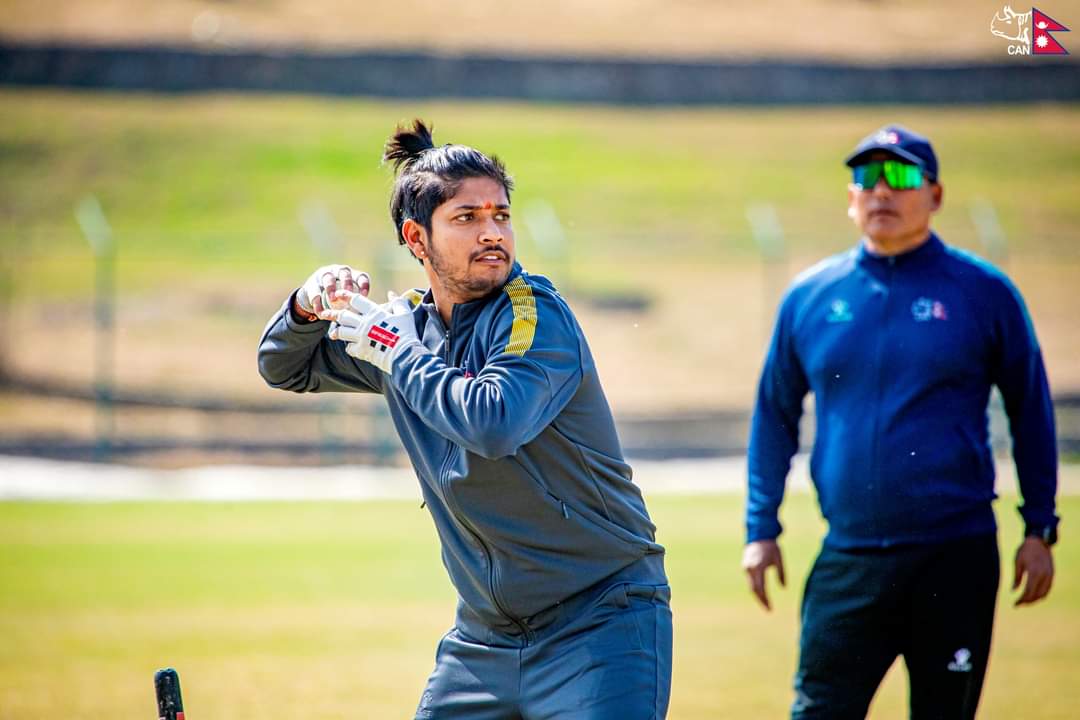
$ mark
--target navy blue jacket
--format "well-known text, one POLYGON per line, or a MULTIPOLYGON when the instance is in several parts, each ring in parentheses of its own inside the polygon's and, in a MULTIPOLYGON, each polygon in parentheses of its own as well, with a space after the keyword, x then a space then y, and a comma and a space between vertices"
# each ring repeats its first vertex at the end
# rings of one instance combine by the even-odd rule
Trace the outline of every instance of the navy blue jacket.
POLYGON ((1010 423, 1025 520, 1036 527, 1054 524, 1057 463, 1053 411, 1041 353, 1023 301, 1007 277, 988 264, 932 238, 908 253, 892 257, 875 256, 862 246, 824 261, 797 277, 782 303, 759 385, 749 447, 748 541, 776 538, 781 532, 778 514, 791 459, 798 447, 798 425, 806 393, 815 394, 816 432, 810 470, 829 529, 825 544, 838 548, 871 547, 934 542, 994 531, 994 467, 989 438, 987 407, 992 385, 1000 389, 1010 423))
POLYGON ((522 625, 528 618, 609 577, 666 585, 662 559, 664 548, 655 542, 655 529, 626 462, 588 344, 569 306, 546 278, 525 273, 517 263, 503 287, 482 298, 454 306, 449 327, 445 326, 429 293, 408 292, 420 341, 395 359, 392 376, 346 354, 345 343, 327 338, 328 322, 300 323, 290 312, 290 298, 268 324, 259 348, 259 370, 270 386, 297 392, 374 392, 383 394, 396 428, 419 479, 422 493, 441 540, 443 561, 463 603, 492 627, 522 625))

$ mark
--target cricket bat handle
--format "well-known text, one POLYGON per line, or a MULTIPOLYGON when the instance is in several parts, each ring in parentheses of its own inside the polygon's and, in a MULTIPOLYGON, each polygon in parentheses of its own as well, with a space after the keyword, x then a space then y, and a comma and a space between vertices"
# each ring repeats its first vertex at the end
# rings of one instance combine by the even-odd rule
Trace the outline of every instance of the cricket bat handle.
POLYGON ((185 720, 178 673, 174 668, 166 668, 156 671, 154 677, 155 690, 158 710, 158 720, 185 720))

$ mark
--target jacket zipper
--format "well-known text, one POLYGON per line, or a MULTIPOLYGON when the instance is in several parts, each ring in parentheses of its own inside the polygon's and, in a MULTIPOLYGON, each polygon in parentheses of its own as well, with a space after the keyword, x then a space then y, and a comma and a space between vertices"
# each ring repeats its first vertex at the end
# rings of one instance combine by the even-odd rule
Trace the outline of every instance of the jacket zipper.
POLYGON ((874 514, 880 522, 882 489, 880 452, 881 408, 884 367, 884 352, 885 338, 888 334, 889 308, 893 291, 895 272, 895 258, 891 257, 888 259, 887 282, 883 283, 885 290, 881 313, 881 322, 877 338, 875 362, 877 366, 874 405, 876 410, 873 416, 871 464, 872 468, 871 477, 874 484, 873 507, 874 514))
POLYGON ((439 473, 439 482, 443 489, 443 495, 454 516, 463 528, 467 531, 483 552, 486 560, 488 579, 488 587, 491 599, 497 610, 520 630, 525 640, 526 648, 532 643, 532 633, 522 620, 507 610, 498 597, 495 586, 495 565, 492 553, 480 535, 462 515, 460 509, 449 488, 449 483, 445 480, 448 474, 449 464, 453 454, 453 445, 451 444, 439 473))
MULTIPOLYGON (((443 490, 443 495, 451 509, 454 516, 465 530, 469 533, 483 552, 486 560, 488 579, 488 587, 491 599, 497 610, 520 630, 524 639, 526 648, 532 644, 532 633, 522 620, 508 611, 498 598, 495 587, 495 565, 492 553, 480 535, 463 516, 446 480, 454 448, 451 442, 439 471, 438 480, 443 490)), ((444 336, 446 352, 445 361, 448 365, 452 365, 451 340, 451 331, 447 329, 444 336)), ((453 325, 453 310, 450 324, 453 325)))

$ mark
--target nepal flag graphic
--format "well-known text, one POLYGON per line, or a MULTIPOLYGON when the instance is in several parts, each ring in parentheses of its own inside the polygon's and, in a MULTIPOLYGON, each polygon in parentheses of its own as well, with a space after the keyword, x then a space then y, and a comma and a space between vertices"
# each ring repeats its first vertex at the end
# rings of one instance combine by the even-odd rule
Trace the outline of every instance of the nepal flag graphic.
POLYGON ((1068 51, 1050 34, 1053 32, 1066 32, 1070 30, 1036 8, 1032 8, 1032 46, 1031 50, 1033 55, 1068 55, 1068 51))

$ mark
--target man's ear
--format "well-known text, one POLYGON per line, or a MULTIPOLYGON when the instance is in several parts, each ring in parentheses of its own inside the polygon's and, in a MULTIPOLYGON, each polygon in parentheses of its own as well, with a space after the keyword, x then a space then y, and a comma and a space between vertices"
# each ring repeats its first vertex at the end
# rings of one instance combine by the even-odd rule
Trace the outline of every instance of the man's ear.
POLYGON ((943 186, 939 183, 934 183, 931 187, 932 196, 931 199, 932 204, 931 209, 932 212, 937 212, 941 208, 943 201, 943 186))
POLYGON ((407 219, 403 224, 401 232, 407 246, 414 256, 423 262, 427 257, 427 231, 422 225, 411 219, 407 219))

